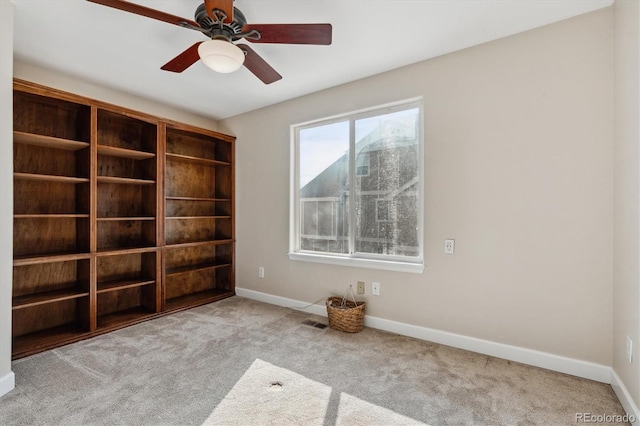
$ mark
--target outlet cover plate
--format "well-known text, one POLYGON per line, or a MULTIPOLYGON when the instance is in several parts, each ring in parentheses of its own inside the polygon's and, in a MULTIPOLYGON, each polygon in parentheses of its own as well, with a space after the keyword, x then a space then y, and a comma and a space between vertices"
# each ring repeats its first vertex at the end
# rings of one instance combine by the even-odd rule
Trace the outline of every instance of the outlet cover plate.
POLYGON ((455 242, 455 240, 451 239, 445 239, 444 248, 444 253, 447 254, 454 254, 455 242))
POLYGON ((378 282, 372 282, 372 294, 375 295, 379 296, 380 294, 380 283, 378 282))

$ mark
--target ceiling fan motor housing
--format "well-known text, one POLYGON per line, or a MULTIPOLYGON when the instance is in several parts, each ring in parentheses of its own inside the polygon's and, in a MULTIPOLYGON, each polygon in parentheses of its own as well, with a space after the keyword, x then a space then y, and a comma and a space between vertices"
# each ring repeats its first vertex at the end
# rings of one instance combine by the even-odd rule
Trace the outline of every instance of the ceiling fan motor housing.
POLYGON ((242 29, 246 24, 246 19, 242 12, 237 8, 234 7, 234 17, 233 21, 229 23, 225 23, 221 20, 217 21, 210 17, 206 10, 204 2, 197 7, 195 14, 195 21, 199 24, 203 31, 201 31, 214 39, 225 39, 228 41, 233 41, 239 39, 238 35, 242 34, 242 29))

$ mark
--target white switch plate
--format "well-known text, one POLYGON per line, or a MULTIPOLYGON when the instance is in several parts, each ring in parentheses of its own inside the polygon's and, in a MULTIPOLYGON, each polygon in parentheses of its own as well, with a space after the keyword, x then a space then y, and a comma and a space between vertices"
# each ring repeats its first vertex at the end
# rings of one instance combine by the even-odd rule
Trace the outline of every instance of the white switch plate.
POLYGON ((378 282, 372 282, 372 294, 375 295, 379 296, 380 294, 380 283, 378 282))
POLYGON ((447 254, 454 254, 454 252, 455 240, 451 239, 445 239, 444 248, 444 253, 447 254))
POLYGON ((264 267, 259 267, 258 270, 258 277, 260 278, 264 278, 264 272, 265 274, 264 267))

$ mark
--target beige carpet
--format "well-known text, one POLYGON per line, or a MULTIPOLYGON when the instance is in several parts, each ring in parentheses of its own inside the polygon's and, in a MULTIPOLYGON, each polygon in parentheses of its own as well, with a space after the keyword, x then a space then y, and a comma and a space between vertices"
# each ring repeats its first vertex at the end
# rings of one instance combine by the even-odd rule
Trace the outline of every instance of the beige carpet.
MULTIPOLYGON (((258 359, 251 366, 204 423, 205 426, 291 425, 324 426, 332 389, 328 386, 286 369, 278 367, 258 359)), ((336 425, 373 426, 406 425, 424 425, 426 424, 370 403, 348 394, 340 393, 336 425)))
POLYGON ((239 297, 233 297, 219 302, 160 318, 16 361, 12 365, 17 384, 17 388, 0 399, 0 425, 201 425, 205 423, 221 425, 389 425, 426 424, 431 426, 454 425, 576 425, 576 414, 623 415, 624 411, 609 385, 368 328, 354 335, 305 325, 308 320, 325 322, 324 318, 239 297))

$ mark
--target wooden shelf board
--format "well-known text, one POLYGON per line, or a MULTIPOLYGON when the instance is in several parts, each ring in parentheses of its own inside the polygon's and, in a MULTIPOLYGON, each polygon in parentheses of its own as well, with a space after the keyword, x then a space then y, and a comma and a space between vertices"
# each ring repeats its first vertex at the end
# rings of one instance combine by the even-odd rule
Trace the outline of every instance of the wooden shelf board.
POLYGON ((83 183, 89 182, 89 178, 72 177, 68 176, 50 175, 28 173, 24 173, 14 172, 14 179, 18 180, 39 181, 44 181, 64 183, 70 183, 74 184, 83 183))
POLYGON ((212 202, 227 202, 232 201, 228 198, 208 198, 190 197, 168 196, 165 197, 166 200, 177 201, 191 201, 212 202))
POLYGON ((223 263, 223 264, 211 262, 209 263, 204 263, 192 265, 178 267, 168 268, 166 270, 166 277, 172 276, 211 269, 214 269, 231 266, 231 263, 223 263))
POLYGON ((141 160, 155 158, 156 154, 148 152, 143 151, 139 151, 128 149, 110 146, 104 145, 99 144, 97 148, 98 154, 111 156, 124 158, 137 160, 141 160))
POLYGON ((125 325, 129 325, 149 319, 156 314, 142 307, 136 307, 122 311, 99 316, 97 319, 98 329, 122 328, 125 325))
POLYGON ((219 289, 212 289, 204 291, 171 299, 165 300, 165 311, 171 311, 185 309, 209 303, 235 295, 234 291, 219 289))
POLYGON ((152 221, 156 218, 151 216, 149 217, 144 216, 146 217, 139 216, 141 217, 117 217, 101 218, 97 218, 98 223, 99 222, 121 221, 152 221))
POLYGON ((155 284, 156 281, 154 279, 144 278, 138 278, 126 280, 117 280, 102 282, 97 284, 97 294, 126 289, 130 288, 141 287, 141 286, 155 284))
POLYGON ((38 293, 29 295, 14 297, 12 303, 12 310, 28 308, 35 306, 67 300, 88 296, 90 292, 74 288, 67 289, 56 290, 38 293))
POLYGON ((226 162, 198 157, 190 156, 179 154, 166 153, 167 160, 171 160, 193 164, 207 166, 229 166, 230 162, 226 162))
POLYGON ((43 254, 28 256, 18 256, 14 258, 13 265, 16 266, 21 266, 38 264, 70 261, 88 259, 92 256, 88 253, 53 253, 51 254, 43 254))
POLYGON ((12 358, 16 359, 69 343, 80 340, 90 333, 77 323, 72 323, 16 337, 12 338, 12 358))
POLYGON ((74 214, 70 213, 68 214, 63 213, 59 214, 14 214, 14 219, 53 219, 74 218, 89 218, 89 214, 74 214))
POLYGON ((123 248, 113 249, 103 249, 98 252, 98 256, 103 257, 101 256, 123 255, 128 254, 147 253, 156 252, 159 250, 155 245, 150 247, 134 248, 127 248, 121 249, 123 248))
POLYGON ((126 254, 144 252, 145 250, 150 251, 156 251, 156 246, 151 243, 145 245, 139 245, 127 247, 106 247, 98 248, 98 254, 126 254))
MULTIPOLYGON (((207 138, 203 140, 210 141, 212 139, 216 142, 231 143, 235 141, 235 136, 220 133, 212 130, 200 128, 195 133, 201 138, 207 138)), ((167 135, 169 136, 175 134, 194 134, 194 127, 183 123, 165 119, 164 121, 167 123, 167 135)))
POLYGON ((14 131, 14 142, 24 144, 65 150, 74 151, 86 148, 90 146, 89 142, 84 142, 49 136, 17 131, 14 131))
POLYGON ((187 219, 185 220, 200 219, 229 219, 232 217, 229 215, 214 215, 206 216, 202 215, 204 216, 169 216, 165 218, 168 220, 180 220, 187 219))
POLYGON ((207 245, 211 245, 226 244, 233 243, 233 239, 225 239, 223 240, 211 240, 191 242, 166 244, 166 247, 171 248, 181 248, 201 246, 207 245))
POLYGON ((98 182, 101 183, 129 184, 134 185, 153 185, 156 183, 154 180, 129 178, 108 176, 98 176, 98 182))

